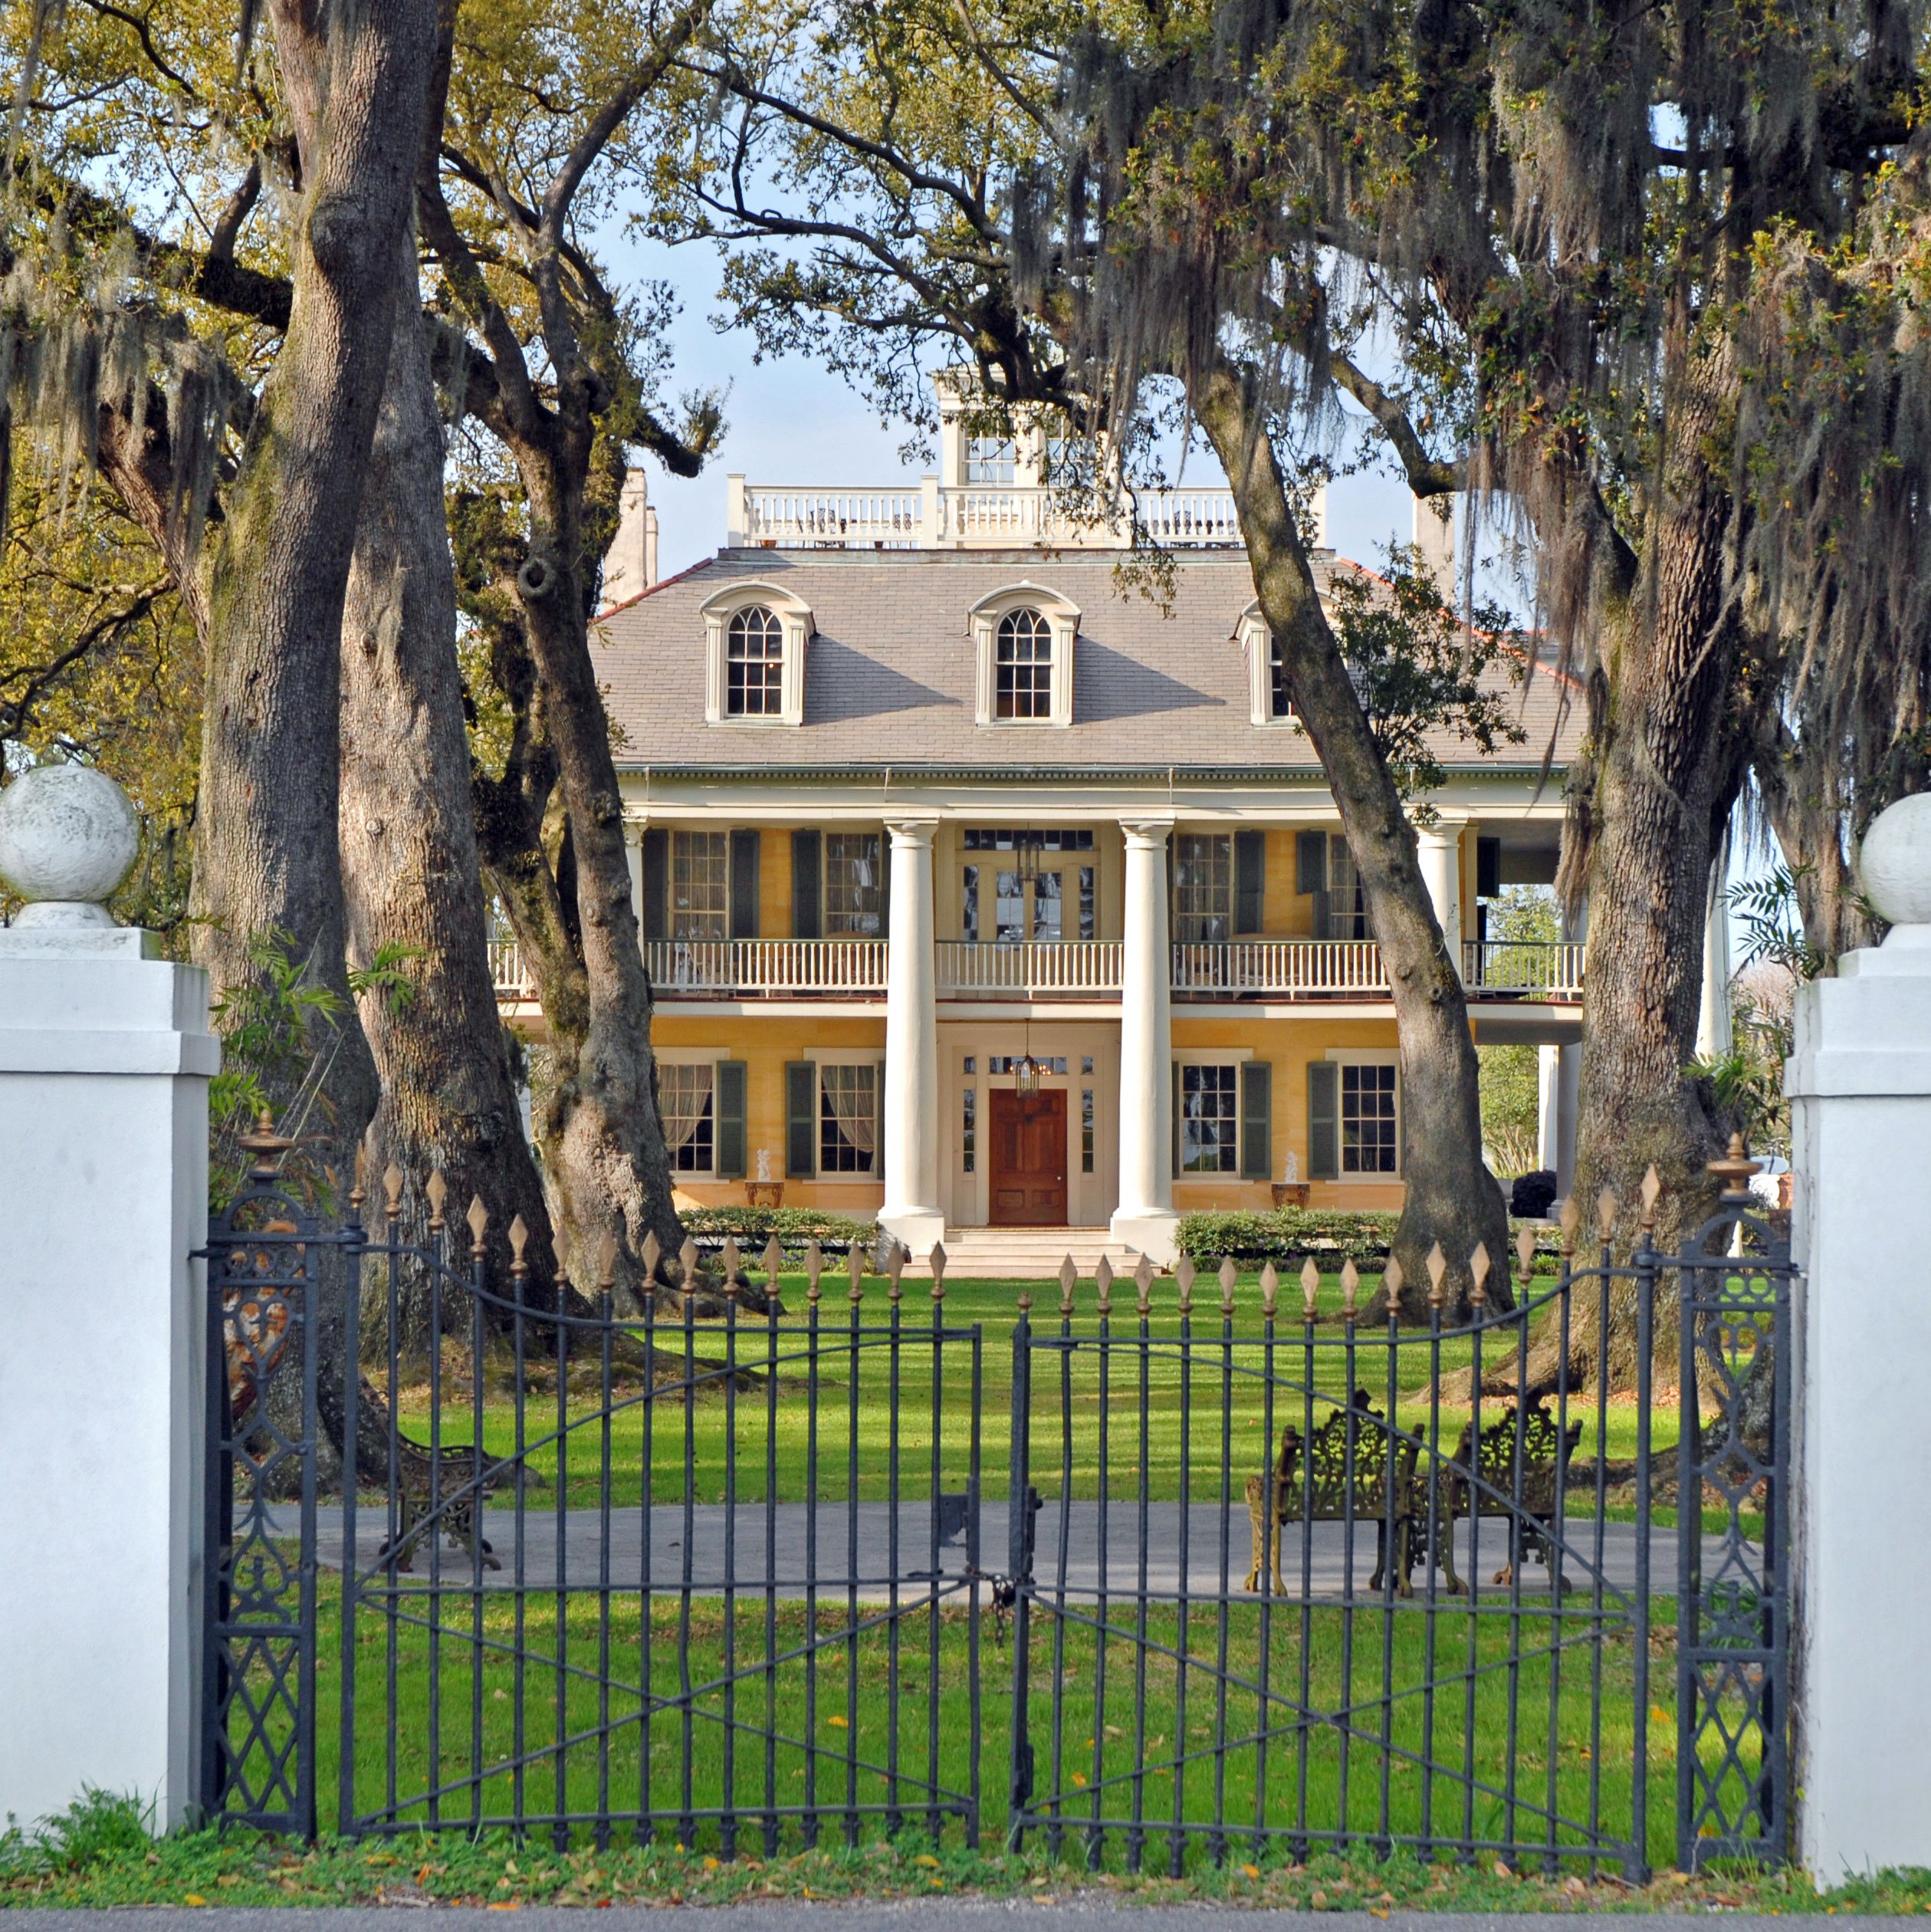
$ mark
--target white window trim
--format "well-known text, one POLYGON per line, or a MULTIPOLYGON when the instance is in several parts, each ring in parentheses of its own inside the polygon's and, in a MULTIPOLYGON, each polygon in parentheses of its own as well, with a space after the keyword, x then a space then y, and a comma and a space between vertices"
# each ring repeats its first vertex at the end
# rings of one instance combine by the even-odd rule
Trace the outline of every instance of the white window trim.
POLYGON ((1080 610, 1060 594, 1026 581, 993 592, 972 607, 968 616, 976 653, 975 717, 979 726, 1019 729, 1070 726, 1073 715, 1075 648, 1081 618, 1080 610), (1050 712, 1046 719, 1001 719, 997 715, 997 636, 1000 620, 1013 610, 1029 606, 1037 610, 1046 619, 1051 633, 1053 653, 1050 687, 1050 712))
POLYGON ((1174 1065, 1220 1066, 1245 1064, 1256 1058, 1254 1048, 1246 1046, 1194 1046, 1171 1049, 1170 1056, 1174 1065))
POLYGON ((816 629, 812 610, 795 593, 767 582, 747 581, 731 584, 713 595, 700 608, 706 627, 705 713, 707 724, 753 728, 794 728, 803 724, 806 646, 816 629), (727 632, 731 617, 739 610, 752 605, 764 605, 779 619, 783 639, 780 711, 777 715, 735 715, 728 713, 727 632))
MULTIPOLYGON (((1403 1157, 1405 1135, 1405 1094, 1400 1073, 1400 1050, 1359 1047, 1331 1047, 1324 1053, 1323 1060, 1336 1065, 1393 1066, 1396 1070, 1395 1097, 1397 1165, 1391 1173, 1338 1172, 1334 1179, 1322 1184, 1347 1186, 1384 1185, 1405 1180, 1403 1157)), ((1335 1099, 1338 1168, 1340 1155, 1341 1098, 1338 1082, 1335 1099)))
POLYGON ((1233 636, 1244 653, 1248 669, 1251 723, 1257 728, 1284 729, 1301 733, 1305 729, 1295 712, 1277 716, 1273 711, 1271 669, 1272 635, 1256 601, 1243 611, 1233 636))

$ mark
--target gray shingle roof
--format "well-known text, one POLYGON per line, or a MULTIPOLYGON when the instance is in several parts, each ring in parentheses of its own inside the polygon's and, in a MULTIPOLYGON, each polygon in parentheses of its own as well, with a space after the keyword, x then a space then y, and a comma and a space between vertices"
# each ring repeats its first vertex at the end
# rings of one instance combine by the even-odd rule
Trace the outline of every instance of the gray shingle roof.
MULTIPOLYGON (((596 671, 626 742, 618 763, 629 769, 826 772, 865 767, 996 774, 1021 770, 1254 772, 1314 768, 1312 749, 1299 732, 1252 724, 1244 655, 1233 633, 1254 593, 1243 552, 1181 554, 1167 610, 1116 580, 1119 553, 734 550, 724 550, 618 608, 600 620, 596 671), (793 728, 704 723, 704 601, 736 580, 760 580, 791 590, 811 608, 816 630, 807 652, 804 724, 793 728), (1074 720, 1069 727, 979 727, 974 720, 974 659, 967 613, 981 598, 1023 580, 1066 597, 1082 613, 1074 665, 1074 720)), ((1452 731, 1440 734, 1437 755, 1450 768, 1538 769, 1554 738, 1556 767, 1566 764, 1583 723, 1575 692, 1552 672, 1540 669, 1513 700, 1528 739, 1488 760, 1452 731)), ((1354 567, 1322 557, 1316 576, 1354 567)))

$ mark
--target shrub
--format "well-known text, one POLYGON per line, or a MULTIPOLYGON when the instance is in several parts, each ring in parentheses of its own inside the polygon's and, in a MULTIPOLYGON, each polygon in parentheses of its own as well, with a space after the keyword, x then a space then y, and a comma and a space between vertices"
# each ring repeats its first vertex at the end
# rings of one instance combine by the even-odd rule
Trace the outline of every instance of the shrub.
MULTIPOLYGON (((1325 1273, 1338 1270, 1348 1260, 1365 1272, 1378 1273, 1384 1268, 1399 1217, 1396 1213, 1288 1208, 1274 1211, 1202 1212, 1182 1217, 1178 1232, 1178 1246, 1198 1267, 1217 1267, 1224 1257, 1254 1269, 1270 1260, 1281 1270, 1299 1268, 1309 1257, 1325 1273)), ((1552 1229, 1538 1230, 1535 1273, 1553 1273, 1560 1238, 1552 1229)), ((1508 1260, 1512 1274, 1518 1266, 1512 1252, 1508 1260)))
POLYGON ((1398 1217, 1395 1213, 1287 1208, 1273 1211, 1205 1212, 1182 1217, 1177 1235, 1179 1247, 1199 1267, 1214 1267, 1225 1257, 1255 1267, 1270 1260, 1277 1267, 1298 1267, 1310 1256, 1323 1269, 1335 1269, 1351 1259, 1358 1267, 1378 1270, 1384 1265, 1398 1217))
POLYGON ((820 1210, 800 1208, 766 1208, 732 1204, 686 1210, 679 1217, 688 1233, 703 1247, 720 1244, 727 1236, 734 1237, 747 1260, 754 1260, 773 1237, 777 1237, 788 1258, 800 1255, 809 1242, 816 1239, 825 1251, 842 1253, 855 1243, 869 1249, 876 1244, 878 1230, 875 1221, 820 1210))

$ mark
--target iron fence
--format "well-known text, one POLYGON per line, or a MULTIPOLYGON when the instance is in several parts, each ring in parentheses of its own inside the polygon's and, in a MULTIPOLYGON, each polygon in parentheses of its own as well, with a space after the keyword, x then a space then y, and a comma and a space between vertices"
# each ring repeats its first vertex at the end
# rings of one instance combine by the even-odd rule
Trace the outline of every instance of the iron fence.
POLYGON ((1351 1846, 1643 1875, 1657 1858, 1783 1855, 1789 1828, 1787 1562, 1788 1249, 1733 1195, 1680 1255, 1653 1246, 1654 1188, 1621 1259, 1608 1201, 1588 1258, 1571 1209, 1559 1273, 1496 1306, 1479 1254, 1472 1306, 1450 1307, 1439 1273, 1405 1304, 1392 1267, 1376 1302, 1356 1277, 1240 1276, 1062 1279, 1056 1318, 1001 1290, 900 1280, 901 1251, 879 1281, 855 1252, 843 1273, 685 1248, 660 1300, 620 1309, 609 1279, 538 1306, 516 1227, 509 1280, 488 1278, 481 1210, 406 1234, 393 1175, 371 1227, 318 1225, 262 1167, 209 1240, 210 1344, 223 1364, 211 1508, 208 1809, 284 1830, 313 1831, 320 1788, 347 1833, 501 1827, 569 1840, 667 1838, 732 1854, 904 1832, 1043 1843, 1055 1854, 1135 1868, 1351 1846))

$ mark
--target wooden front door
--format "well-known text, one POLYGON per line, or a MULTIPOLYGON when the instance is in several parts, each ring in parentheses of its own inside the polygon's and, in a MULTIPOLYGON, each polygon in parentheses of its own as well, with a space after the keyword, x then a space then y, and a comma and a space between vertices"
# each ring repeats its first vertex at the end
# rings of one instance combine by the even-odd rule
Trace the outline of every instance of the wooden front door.
POLYGON ((990 1089, 990 1222, 994 1225, 1064 1225, 1067 1219, 1067 1150, 1066 1095, 1064 1090, 1043 1090, 1026 1097, 1010 1089, 990 1089))

